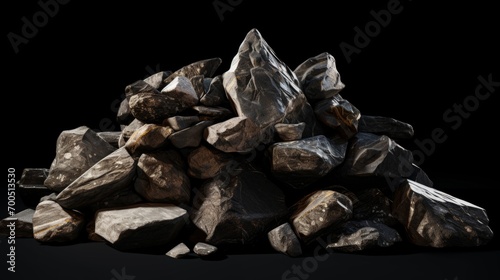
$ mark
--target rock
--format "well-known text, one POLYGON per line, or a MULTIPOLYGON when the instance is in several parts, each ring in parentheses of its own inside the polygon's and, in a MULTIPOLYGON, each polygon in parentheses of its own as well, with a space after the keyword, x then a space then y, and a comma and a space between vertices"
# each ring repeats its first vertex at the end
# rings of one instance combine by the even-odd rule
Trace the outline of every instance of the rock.
POLYGON ((213 77, 216 71, 222 62, 221 58, 211 58, 194 62, 179 69, 173 73, 168 77, 164 81, 165 84, 168 84, 176 78, 180 76, 185 77, 189 79, 195 76, 200 75, 207 77, 213 77))
POLYGON ((205 140, 214 147, 226 153, 239 152, 249 152, 255 148, 261 141, 261 136, 259 127, 254 124, 251 120, 245 117, 234 117, 223 122, 212 125, 207 128, 204 135, 205 140))
POLYGON ((294 124, 286 124, 280 123, 275 125, 275 129, 280 139, 284 141, 289 141, 300 140, 305 127, 305 122, 300 122, 302 123, 294 124))
POLYGON ((268 232, 268 238, 271 245, 275 250, 282 253, 292 257, 296 257, 302 255, 301 243, 289 223, 285 223, 281 225, 268 232))
POLYGON ((49 169, 43 168, 24 168, 22 172, 21 177, 17 183, 17 189, 20 196, 23 202, 27 207, 36 208, 36 206, 39 202, 42 197, 50 194, 53 191, 44 186, 44 183, 49 173, 49 169))
POLYGON ((95 232, 102 237, 116 248, 124 250, 144 249, 168 244, 177 237, 185 225, 188 218, 186 210, 176 206, 167 204, 140 204, 121 208, 101 210, 96 213, 95 224, 95 232))
POLYGON ((188 108, 197 105, 199 98, 191 82, 188 78, 181 76, 175 78, 161 90, 162 95, 166 96, 170 102, 169 106, 173 112, 172 116, 183 111, 188 108))
POLYGON ((131 112, 129 104, 130 98, 131 97, 125 97, 121 102, 116 116, 116 120, 119 124, 124 125, 128 125, 132 120, 133 122, 134 117, 131 112))
POLYGON ((493 232, 488 225, 489 219, 484 209, 475 205, 419 183, 411 180, 407 180, 396 190, 393 205, 393 214, 401 223, 404 227, 408 237, 413 244, 421 246, 440 247, 464 247, 479 246, 487 244, 493 237, 493 232))
POLYGON ((348 197, 338 192, 330 190, 318 190, 305 197, 298 201, 294 207, 295 209, 291 217, 292 224, 295 232, 302 241, 309 244, 314 239, 333 227, 346 221, 352 217, 352 202, 348 197))
POLYGON ((327 174, 335 167, 341 164, 344 158, 344 154, 337 153, 325 136, 321 135, 299 140, 288 142, 281 142, 273 144, 269 149, 271 168, 272 173, 276 178, 294 188, 304 188, 327 174))
POLYGON ((63 131, 58 137, 56 145, 56 155, 52 163, 47 177, 43 184, 49 189, 58 192, 63 190, 71 183, 101 159, 113 152, 116 149, 100 137, 92 130, 85 126, 81 126, 75 129, 63 131))
POLYGON ((218 248, 212 245, 203 242, 200 242, 196 243, 193 249, 194 253, 195 253, 200 256, 209 256, 214 254, 217 252, 218 248))
POLYGON ((367 220, 392 226, 397 224, 397 220, 392 214, 392 202, 380 189, 376 188, 370 188, 366 189, 360 190, 356 192, 357 201, 353 205, 353 218, 357 220, 367 220))
POLYGON ((191 252, 189 248, 183 243, 180 243, 174 247, 167 252, 166 255, 172 258, 178 259, 186 256, 191 252))
POLYGON ((137 177, 134 184, 135 189, 142 197, 151 202, 158 202, 169 203, 179 205, 189 203, 191 189, 190 180, 184 172, 182 164, 182 159, 178 153, 174 150, 163 150, 152 153, 142 154, 138 161, 137 168, 137 177))
POLYGON ((294 71, 307 98, 311 100, 318 100, 330 98, 339 93, 345 86, 341 81, 339 72, 336 68, 335 58, 330 54, 325 52, 310 58, 298 66, 294 71))
POLYGON ((358 122, 358 132, 364 132, 371 133, 381 135, 385 135, 393 139, 409 139, 413 138, 414 134, 413 128, 410 124, 399 121, 395 119, 386 117, 378 116, 374 116, 362 115, 358 122))
POLYGON ((102 209, 111 208, 121 207, 136 204, 142 203, 146 202, 144 198, 138 194, 133 188, 128 188, 123 190, 116 192, 100 201, 92 204, 88 206, 90 212, 95 212, 102 209))
POLYGON ((201 97, 200 102, 202 105, 209 106, 220 106, 224 104, 228 104, 229 102, 226 96, 226 95, 222 82, 222 77, 223 76, 220 75, 216 76, 211 80, 209 88, 206 92, 206 94, 201 97))
POLYGON ((111 195, 124 189, 131 187, 132 181, 135 175, 136 164, 134 160, 126 150, 125 148, 120 148, 115 151, 96 163, 61 192, 57 196, 56 201, 62 206, 69 209, 78 209, 104 200, 111 195))
POLYGON ((206 234, 206 242, 214 245, 227 244, 250 244, 261 238, 265 238, 268 231, 280 224, 288 212, 285 204, 284 195, 281 189, 268 180, 264 174, 244 165, 240 165, 237 175, 235 172, 222 174, 212 179, 208 179, 200 189, 200 193, 193 201, 194 210, 191 215, 192 222, 206 234))
MULTIPOLYGON (((262 143, 266 144, 272 141, 274 134, 274 125, 278 123, 293 123, 306 122, 306 127, 304 133, 305 138, 311 136, 315 121, 311 107, 299 86, 299 82, 293 72, 278 58, 257 29, 252 29, 246 36, 239 49, 237 55, 233 58, 230 69, 223 74, 223 85, 234 112, 241 118, 249 118, 259 129, 259 136, 262 143)), ((254 128, 242 127, 237 134, 242 135, 254 134, 254 128)), ((255 142, 249 138, 249 143, 245 143, 240 147, 249 147, 245 150, 256 148, 261 142, 255 142)), ((245 137, 239 136, 239 138, 248 139, 245 137)))
POLYGON ((361 220, 359 221, 349 221, 340 226, 329 238, 333 241, 325 247, 328 249, 333 249, 337 251, 348 252, 362 251, 376 247, 388 247, 402 240, 398 232, 394 229, 384 224, 375 222, 368 220, 361 220))
POLYGON ((171 71, 161 71, 151 75, 144 79, 144 82, 148 83, 150 86, 158 90, 160 90, 166 86, 166 83, 164 83, 164 80, 168 78, 172 73, 171 71))
POLYGON ((39 202, 42 202, 47 200, 56 201, 57 195, 56 193, 52 193, 48 195, 42 197, 39 202))
POLYGON ((118 145, 120 137, 122 132, 120 131, 105 131, 101 132, 97 132, 97 135, 103 139, 112 146, 116 149, 119 148, 119 145, 118 145))
POLYGON ((87 238, 88 240, 96 242, 105 242, 106 240, 96 233, 95 232, 95 217, 88 222, 86 226, 87 238))
POLYGON ((129 103, 130 109, 133 116, 137 119, 144 123, 149 123, 160 124, 164 119, 172 116, 178 113, 181 108, 174 103, 165 95, 161 94, 145 93, 134 95, 130 98, 129 103))
POLYGON ((192 109, 197 112, 200 116, 201 119, 206 120, 222 121, 233 115, 232 111, 226 108, 222 107, 217 107, 197 106, 193 106, 192 109))
POLYGON ((79 237, 85 223, 84 217, 81 213, 63 208, 57 203, 53 201, 47 200, 38 204, 32 218, 33 224, 33 231, 34 239, 41 242, 58 242, 58 243, 74 241, 79 237))
POLYGON ((189 153, 187 160, 189 168, 188 171, 188 175, 200 179, 207 179, 212 178, 216 176, 221 172, 223 172, 228 165, 232 163, 236 163, 237 161, 236 157, 232 155, 222 152, 216 149, 205 145, 201 145, 197 148, 189 153))
POLYGON ((330 128, 333 129, 336 134, 348 140, 358 132, 358 121, 360 117, 360 111, 349 102, 341 97, 340 94, 337 94, 329 99, 327 99, 320 101, 315 105, 314 110, 317 119, 330 128))
POLYGON ((125 87, 125 94, 127 99, 134 95, 146 93, 151 94, 159 94, 159 89, 155 88, 154 86, 143 80, 137 80, 137 81, 125 87))
POLYGON ((179 131, 192 126, 200 121, 200 118, 197 116, 175 116, 173 117, 167 118, 166 123, 176 131, 179 131))
POLYGON ((199 98, 200 98, 205 94, 204 83, 204 76, 202 75, 197 75, 190 78, 190 81, 198 97, 199 98))
POLYGON ((33 238, 33 217, 35 210, 28 208, 13 215, 3 219, 0 222, 0 236, 11 236, 14 232, 16 238, 33 238))
POLYGON ((125 149, 134 157, 139 157, 142 153, 156 150, 166 145, 167 139, 174 131, 172 128, 153 124, 145 124, 135 131, 125 144, 125 149))
POLYGON ((124 146, 128 140, 136 130, 143 126, 144 124, 143 122, 137 119, 134 119, 130 124, 126 126, 122 129, 118 144, 120 148, 124 146))
POLYGON ((202 121, 191 127, 173 133, 169 138, 170 143, 175 147, 179 149, 190 147, 198 147, 203 139, 204 130, 209 126, 214 123, 211 121, 202 121))

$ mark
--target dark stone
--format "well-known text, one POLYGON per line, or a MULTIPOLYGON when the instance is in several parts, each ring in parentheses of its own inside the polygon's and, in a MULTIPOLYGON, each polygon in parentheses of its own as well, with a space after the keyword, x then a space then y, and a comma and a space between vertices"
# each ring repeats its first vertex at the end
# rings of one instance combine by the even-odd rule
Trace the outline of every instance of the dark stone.
POLYGON ((171 71, 161 71, 151 75, 144 79, 144 82, 148 83, 150 85, 154 88, 158 90, 160 90, 166 86, 166 83, 164 83, 164 80, 168 78, 172 73, 171 71))
POLYGON ((0 221, 0 236, 10 236, 12 231, 15 233, 15 238, 33 238, 33 217, 35 210, 28 208, 15 214, 0 221))
POLYGON ((142 153, 156 150, 166 145, 168 137, 175 131, 172 128, 153 124, 145 124, 134 132, 130 138, 129 138, 124 147, 133 157, 139 157, 142 153))
POLYGON ((137 80, 137 81, 125 87, 125 94, 127 99, 134 95, 146 93, 151 94, 159 94, 159 89, 155 88, 154 86, 143 80, 137 80))
POLYGON ((204 83, 204 76, 202 75, 197 75, 190 78, 190 81, 198 97, 199 98, 200 98, 205 94, 204 83))
POLYGON ((78 209, 104 200, 111 195, 129 187, 131 187, 132 181, 135 175, 136 164, 134 160, 126 150, 125 148, 121 148, 107 156, 95 164, 73 182, 61 192, 57 196, 56 201, 62 206, 69 209, 78 209))
POLYGON ((97 135, 103 139, 112 146, 116 149, 119 148, 119 140, 122 133, 121 131, 105 131, 101 132, 97 132, 97 135))
MULTIPOLYGON (((274 132, 274 124, 279 123, 293 123, 306 122, 305 137, 311 137, 315 121, 311 106, 299 86, 297 78, 287 65, 282 62, 263 38, 257 29, 252 29, 246 36, 231 64, 231 68, 223 74, 223 85, 230 103, 238 117, 245 117, 252 121, 259 129, 260 142, 256 142, 252 139, 242 147, 256 148, 261 142, 267 144, 273 140, 274 132)), ((243 135, 254 134, 254 127, 249 128, 250 133, 245 126, 236 134, 243 135)), ((246 137, 239 137, 246 140, 246 137)))
POLYGON ((177 206, 166 204, 152 204, 139 204, 121 208, 101 210, 96 213, 95 224, 95 232, 105 239, 116 248, 124 250, 144 249, 168 244, 176 238, 184 227, 188 218, 187 211, 177 206))
POLYGON ((116 121, 120 124, 122 125, 126 125, 130 124, 130 122, 134 120, 134 117, 131 112, 129 104, 130 97, 127 97, 121 101, 116 117, 116 121))
POLYGON ((199 256, 207 256, 214 255, 218 250, 219 249, 215 246, 203 242, 200 242, 196 243, 193 249, 194 253, 195 253, 199 256))
POLYGON ((32 218, 34 239, 41 242, 68 242, 76 240, 80 235, 84 227, 85 223, 83 214, 76 211, 65 209, 56 202, 49 200, 39 203, 32 218))
POLYGON ((318 99, 323 99, 330 98, 339 93, 345 86, 341 81, 339 73, 336 68, 335 58, 330 54, 325 52, 310 58, 298 66, 294 71, 307 98, 311 100, 318 99))
POLYGON ((321 135, 295 141, 287 142, 281 142, 273 144, 269 149, 271 165, 271 171, 276 178, 295 188, 304 188, 329 173, 332 169, 341 164, 344 158, 344 153, 338 153, 325 136, 321 135))
POLYGON ((44 185, 51 190, 57 192, 61 191, 101 159, 113 152, 116 149, 100 137, 92 130, 84 125, 75 129, 63 131, 58 137, 56 145, 56 155, 51 165, 47 178, 44 182, 44 185))
POLYGON ((118 144, 120 148, 124 146, 128 140, 136 130, 143 126, 145 123, 137 119, 134 119, 133 121, 122 129, 118 144))
POLYGON ((39 202, 42 202, 47 200, 56 201, 57 194, 55 193, 51 193, 51 194, 41 197, 39 202))
POLYGON ((190 147, 198 147, 203 139, 204 130, 214 122, 210 121, 201 121, 195 125, 187 128, 180 131, 174 132, 169 138, 170 143, 175 147, 180 149, 190 147))
POLYGON ((397 220, 392 214, 392 202, 380 189, 376 188, 370 188, 368 189, 360 190, 356 192, 357 201, 353 205, 353 218, 357 220, 369 220, 374 222, 381 223, 392 226, 397 224, 397 220))
POLYGON ((254 124, 251 120, 245 117, 234 117, 223 122, 212 125, 206 129, 204 137, 207 142, 216 148, 224 152, 230 153, 233 152, 251 152, 261 141, 261 136, 259 127, 254 124))
POLYGON ((410 124, 399 121, 395 119, 386 117, 378 116, 373 116, 361 115, 361 116, 358 122, 358 132, 366 132, 381 135, 385 135, 393 139, 410 139, 414 136, 414 132, 413 128, 410 124))
POLYGON ((178 259, 182 258, 186 256, 191 252, 189 248, 183 243, 180 243, 174 247, 167 252, 166 255, 172 258, 178 259))
POLYGON ((183 67, 173 73, 168 77, 164 81, 165 85, 169 83, 177 77, 181 76, 185 77, 189 79, 195 76, 200 75, 207 77, 213 77, 216 71, 222 62, 221 58, 211 58, 209 59, 201 60, 190 64, 183 67))
POLYGON ((396 189, 393 205, 393 214, 401 223, 405 228, 408 237, 413 244, 421 246, 440 247, 464 247, 479 246, 487 244, 493 237, 493 232, 488 225, 489 219, 486 213, 485 209, 432 188, 410 180, 406 180, 403 184, 396 189))
POLYGON ((294 205, 294 212, 291 217, 292 224, 295 232, 302 241, 306 243, 309 243, 327 231, 331 228, 348 220, 352 217, 352 202, 348 197, 338 192, 330 190, 318 190, 303 198, 294 205))
POLYGON ((226 168, 231 162, 235 163, 237 162, 236 157, 230 154, 224 153, 214 148, 205 145, 201 145, 196 149, 189 153, 187 160, 189 168, 188 171, 188 175, 200 179, 208 179, 217 176, 220 172, 224 172, 226 168))
POLYGON ((216 245, 225 244, 249 244, 266 237, 268 231, 282 223, 287 211, 284 195, 281 189, 268 180, 264 174, 242 164, 236 172, 222 174, 212 179, 208 179, 201 188, 200 193, 193 201, 194 210, 191 215, 193 223, 206 234, 206 242, 216 245))
POLYGON ((226 96, 226 95, 222 82, 222 77, 223 76, 220 75, 216 76, 211 80, 210 85, 205 95, 201 96, 200 103, 206 106, 220 106, 224 104, 228 104, 229 102, 226 96))
POLYGON ((358 121, 360 117, 360 111, 349 102, 341 97, 340 94, 337 94, 331 98, 320 101, 315 105, 314 110, 317 119, 330 128, 338 135, 346 139, 349 139, 358 132, 358 121))
POLYGON ((117 192, 111 195, 96 203, 89 205, 90 212, 95 212, 102 209, 121 207, 136 204, 142 203, 146 202, 144 198, 140 195, 132 188, 128 188, 117 192))
POLYGON ((289 141, 300 140, 305 127, 305 122, 300 122, 302 123, 294 124, 286 124, 280 123, 275 125, 275 129, 280 139, 284 141, 289 141))
POLYGON ((136 191, 147 200, 151 202, 156 202, 169 203, 177 205, 185 204, 189 203, 191 189, 190 180, 184 172, 181 157, 175 150, 165 150, 152 153, 142 154, 137 165, 137 177, 134 186, 136 191))
POLYGON ((49 173, 49 169, 43 168, 24 168, 21 177, 17 183, 17 189, 20 196, 23 202, 27 207, 36 208, 36 206, 39 202, 42 197, 51 194, 53 191, 44 186, 44 183, 49 173))
POLYGON ((337 251, 348 252, 362 251, 376 247, 388 247, 402 240, 398 232, 394 229, 384 224, 375 222, 370 220, 364 220, 356 221, 352 220, 341 225, 328 239, 333 241, 326 246, 327 249, 333 249, 337 251))
POLYGON ((294 232, 290 224, 289 223, 285 223, 281 225, 268 232, 268 236, 269 242, 273 248, 277 251, 292 257, 296 257, 302 255, 302 251, 301 244, 298 238, 294 232))
POLYGON ((220 121, 224 120, 231 116, 233 116, 233 112, 230 110, 226 108, 222 107, 217 107, 197 106, 193 106, 192 109, 197 112, 200 116, 200 119, 206 120, 207 119, 209 120, 220 121))
POLYGON ((179 131, 192 126, 200 121, 200 118, 197 116, 176 116, 168 118, 164 124, 168 124, 171 127, 176 131, 179 131))

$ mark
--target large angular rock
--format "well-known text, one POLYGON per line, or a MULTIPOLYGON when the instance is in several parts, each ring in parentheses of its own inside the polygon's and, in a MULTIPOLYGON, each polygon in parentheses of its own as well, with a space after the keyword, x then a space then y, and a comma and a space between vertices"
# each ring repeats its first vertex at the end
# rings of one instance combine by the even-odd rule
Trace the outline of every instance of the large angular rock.
POLYGON ((136 130, 143 126, 145 123, 137 119, 132 120, 128 125, 122 127, 121 134, 119 140, 118 145, 120 148, 124 146, 128 140, 136 130))
POLYGON ((106 240, 115 247, 124 250, 129 250, 150 248, 156 246, 166 245, 177 237, 185 225, 188 218, 187 211, 177 206, 166 204, 139 204, 126 207, 114 209, 109 209, 98 211, 95 216, 95 232, 106 240))
POLYGON ((107 156, 98 162, 74 181, 57 196, 56 200, 62 206, 69 209, 78 209, 104 200, 109 196, 124 189, 129 188, 135 175, 136 165, 135 161, 130 155, 125 148, 120 148, 107 156))
POLYGON ((79 236, 83 229, 85 224, 84 217, 81 213, 63 208, 57 203, 48 199, 38 204, 32 218, 33 224, 33 233, 35 240, 42 242, 67 242, 76 240, 79 236))
POLYGON ((340 92, 345 86, 341 81, 339 73, 336 68, 335 59, 331 54, 325 52, 310 58, 298 66, 294 71, 307 98, 311 100, 324 99, 332 97, 340 92))
POLYGON ((33 217, 35 210, 28 208, 17 213, 7 218, 0 220, 0 236, 9 236, 13 233, 15 234, 15 238, 22 238, 26 237, 28 238, 33 237, 33 217))
POLYGON ((206 128, 204 139, 214 147, 226 153, 239 152, 249 152, 259 145, 261 139, 260 128, 249 119, 245 117, 235 117, 226 121, 212 125, 206 128))
POLYGON ((302 253, 301 243, 289 223, 285 223, 281 225, 268 232, 268 236, 269 242, 273 248, 277 251, 292 257, 296 257, 301 255, 302 253))
POLYGON ((353 203, 353 218, 357 220, 369 220, 374 222, 381 223, 392 226, 397 224, 397 220, 392 214, 392 202, 380 189, 376 188, 369 188, 367 189, 360 190, 355 193, 357 201, 353 203))
POLYGON ((358 121, 360 117, 360 111, 356 107, 346 100, 341 97, 340 94, 337 94, 331 98, 320 101, 315 105, 314 110, 316 117, 325 125, 333 130, 338 135, 346 139, 349 139, 358 132, 358 121))
POLYGON ((47 188, 44 183, 49 173, 49 169, 43 168, 24 168, 21 177, 17 183, 17 189, 20 196, 24 204, 29 207, 36 208, 36 206, 39 202, 42 197, 51 194, 53 191, 47 188))
POLYGON ((298 201, 294 207, 295 209, 291 217, 291 221, 295 232, 302 241, 306 243, 310 242, 331 228, 348 220, 352 217, 352 210, 353 208, 351 200, 347 196, 335 191, 329 190, 318 190, 298 201))
POLYGON ((185 77, 189 79, 195 76, 200 75, 207 77, 212 77, 222 62, 221 58, 217 57, 213 58, 197 61, 183 67, 179 69, 166 78, 164 81, 165 84, 168 84, 176 78, 180 76, 185 77))
POLYGON ((379 116, 375 116, 361 115, 361 116, 358 122, 358 132, 366 132, 381 135, 385 135, 393 139, 410 139, 414 136, 414 132, 413 128, 410 124, 391 118, 379 116))
POLYGON ((211 121, 201 121, 195 125, 173 133, 169 138, 170 143, 175 147, 179 149, 190 147, 198 147, 203 139, 204 131, 207 127, 214 123, 211 121))
POLYGON ((420 246, 443 247, 464 247, 479 246, 487 244, 493 237, 493 232, 488 225, 489 219, 485 210, 480 207, 437 190, 423 185, 411 180, 407 180, 396 190, 393 205, 393 215, 402 223, 411 242, 420 246))
POLYGON ((161 93, 167 97, 169 101, 169 106, 174 113, 171 114, 172 116, 185 110, 186 109, 196 105, 199 100, 199 98, 191 82, 188 78, 181 76, 175 78, 162 89, 161 93))
POLYGON ((205 95, 201 96, 200 103, 206 106, 218 106, 229 103, 222 83, 222 77, 223 76, 220 75, 216 76, 211 80, 210 85, 205 95))
POLYGON ((384 224, 371 221, 371 220, 355 220, 349 221, 341 225, 328 239, 333 241, 326 246, 327 249, 333 249, 337 251, 348 252, 362 251, 376 247, 388 247, 402 241, 402 238, 396 230, 384 224))
POLYGON ((197 116, 175 116, 173 117, 167 118, 165 123, 163 124, 167 124, 174 129, 175 131, 179 131, 192 126, 200 121, 200 118, 197 116))
POLYGON ((189 203, 191 189, 190 180, 184 172, 182 163, 182 159, 178 153, 174 150, 164 150, 152 153, 142 154, 138 161, 137 168, 137 177, 134 184, 135 190, 148 201, 153 202, 158 202, 169 203, 179 205, 189 203))
POLYGON ((145 124, 134 132, 130 138, 129 138, 124 147, 128 151, 130 155, 135 156, 140 156, 142 153, 156 150, 166 145, 168 137, 175 131, 172 128, 153 124, 145 124))
MULTIPOLYGON (((306 122, 305 137, 311 137, 315 120, 312 114, 312 109, 301 89, 294 73, 277 56, 261 35, 258 30, 252 29, 246 36, 239 49, 237 55, 233 58, 230 69, 222 75, 223 79, 223 84, 229 100, 238 117, 244 117, 249 119, 258 127, 262 143, 270 143, 274 134, 274 123, 297 123, 306 122)), ((260 142, 254 143, 250 142, 243 146, 254 148, 258 146, 260 142)), ((238 134, 244 135, 249 133, 243 128, 238 134)))
POLYGON ((226 166, 231 163, 236 163, 237 161, 236 157, 230 154, 224 153, 214 148, 205 145, 201 145, 201 146, 189 153, 187 160, 188 166, 188 175, 200 179, 208 179, 217 176, 220 172, 224 172, 226 166))
POLYGON ((245 244, 252 243, 260 238, 265 238, 268 231, 280 224, 287 213, 287 209, 283 192, 279 188, 266 178, 264 174, 249 167, 241 165, 238 174, 221 174, 213 179, 209 179, 201 188, 201 194, 193 202, 194 210, 191 215, 193 223, 206 234, 206 242, 214 245, 225 244, 245 244))
POLYGON ((125 89, 125 94, 127 99, 134 95, 146 93, 153 94, 159 94, 159 92, 157 88, 149 83, 143 80, 138 80, 133 83, 126 86, 125 89))
POLYGON ((85 126, 81 126, 75 129, 63 131, 58 137, 56 145, 56 155, 51 165, 48 176, 44 182, 44 185, 51 190, 58 192, 64 189, 97 162, 114 151, 116 149, 100 137, 92 130, 85 126))
POLYGON ((164 81, 173 73, 170 71, 161 71, 151 75, 144 79, 144 82, 148 83, 149 85, 158 90, 160 90, 166 86, 165 82, 164 81))
POLYGON ((295 188, 304 188, 329 173, 334 168, 342 163, 345 155, 334 148, 325 136, 321 135, 300 140, 288 142, 281 142, 273 144, 269 149, 271 166, 271 171, 276 178, 295 188))

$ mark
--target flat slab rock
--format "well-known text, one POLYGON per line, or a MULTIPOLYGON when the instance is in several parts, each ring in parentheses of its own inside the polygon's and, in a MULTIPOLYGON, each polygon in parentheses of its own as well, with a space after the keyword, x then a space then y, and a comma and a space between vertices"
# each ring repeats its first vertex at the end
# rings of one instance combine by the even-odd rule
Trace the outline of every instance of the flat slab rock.
POLYGON ((191 251, 184 243, 180 243, 174 247, 167 252, 166 255, 172 258, 178 259, 187 256, 191 251))
POLYGON ((185 225, 188 218, 187 211, 177 206, 166 204, 139 204, 117 209, 106 209, 98 211, 95 216, 95 232, 117 248, 125 250, 148 248, 167 244, 176 238, 185 225))
POLYGON ((480 207, 437 190, 426 186, 411 180, 407 180, 395 192, 393 207, 393 214, 401 223, 405 227, 407 235, 412 243, 422 246, 439 247, 464 247, 479 246, 487 244, 493 237, 493 232, 488 225, 489 220, 485 210, 480 207))
POLYGON ((41 242, 56 243, 60 243, 69 242, 77 239, 81 233, 85 225, 84 215, 78 212, 62 208, 58 203, 50 200, 46 200, 38 204, 32 218, 33 224, 33 231, 34 239, 41 242))

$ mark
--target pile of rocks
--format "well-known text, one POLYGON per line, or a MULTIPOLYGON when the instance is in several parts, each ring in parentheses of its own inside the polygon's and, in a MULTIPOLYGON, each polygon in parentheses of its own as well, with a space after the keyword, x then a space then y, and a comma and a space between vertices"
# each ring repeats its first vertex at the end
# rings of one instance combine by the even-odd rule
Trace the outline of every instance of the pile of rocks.
POLYGON ((339 93, 344 87, 331 54, 323 53, 308 59, 293 70, 280 60, 258 31, 254 28, 245 37, 229 69, 221 75, 215 75, 222 59, 213 58, 195 62, 174 72, 163 71, 128 85, 117 116, 122 131, 96 132, 85 126, 62 132, 57 140, 55 158, 50 168, 25 168, 17 186, 26 204, 33 207, 2 221, 6 223, 16 218, 17 236, 31 236, 43 243, 73 242, 84 239, 106 242, 119 250, 163 248, 170 257, 181 257, 193 252, 203 257, 225 249, 265 246, 291 256, 300 256, 305 248, 317 245, 318 239, 328 240, 327 247, 334 250, 350 252, 390 246, 398 242, 410 242, 417 245, 439 247, 485 245, 493 236, 485 209, 436 190, 424 171, 413 163, 412 153, 401 146, 398 141, 413 138, 413 126, 389 117, 364 115, 339 93))

